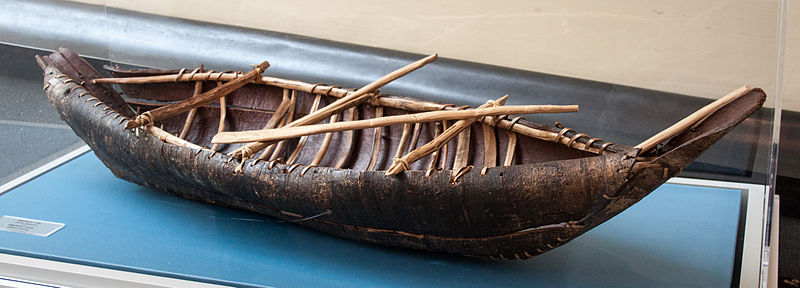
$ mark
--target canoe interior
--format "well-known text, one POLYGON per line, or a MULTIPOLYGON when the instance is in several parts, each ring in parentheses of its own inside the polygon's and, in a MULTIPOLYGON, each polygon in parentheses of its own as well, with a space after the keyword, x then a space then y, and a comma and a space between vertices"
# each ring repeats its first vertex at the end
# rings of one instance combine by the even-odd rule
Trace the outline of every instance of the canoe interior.
MULTIPOLYGON (((249 84, 225 97, 226 106, 225 131, 262 130, 283 100, 284 88, 265 85, 249 84)), ((316 166, 333 167, 344 157, 344 165, 338 168, 361 170, 367 169, 373 154, 376 128, 347 132, 334 132, 323 160, 316 166)), ((402 155, 432 140, 435 136, 435 131, 442 128, 443 123, 430 122, 408 125, 393 125, 380 129, 381 136, 374 170, 384 170, 391 166, 398 149, 402 148, 402 155), (405 147, 400 147, 404 130, 409 130, 405 147)), ((126 101, 138 114, 177 101, 190 98, 193 94, 195 82, 177 82, 173 83, 118 84, 126 101)), ((512 165, 526 164, 598 156, 597 154, 569 148, 562 144, 533 138, 518 134, 512 165)), ((216 101, 198 109, 186 139, 191 142, 204 147, 212 147, 211 139, 218 132, 220 120, 220 103, 216 101)), ((294 163, 306 165, 312 162, 322 145, 325 134, 310 135, 305 141, 294 139, 287 141, 283 148, 270 158, 286 160, 295 152, 300 142, 304 142, 294 163)), ((475 122, 469 132, 468 164, 480 168, 484 167, 485 146, 483 124, 475 122)), ((509 134, 506 130, 492 127, 496 152, 495 165, 503 165, 508 149, 509 134)), ((459 137, 455 137, 443 149, 447 152, 437 154, 436 167, 451 171, 455 161, 459 137)), ((293 119, 297 119, 309 113, 317 95, 295 90, 296 100, 293 119)), ((174 135, 180 134, 184 126, 188 112, 178 116, 157 121, 155 125, 174 135)), ((110 69, 114 77, 128 77, 173 74, 177 71, 157 70, 128 70, 110 69)), ((356 119, 367 119, 376 117, 376 107, 369 104, 361 104, 356 109, 356 119)), ((410 165, 411 170, 429 170, 434 159, 431 154, 410 165)), ((231 152, 245 144, 223 144, 217 150, 222 153, 231 152)), ((406 114, 405 110, 383 107, 383 116, 406 114)), ((338 99, 331 96, 321 95, 319 107, 323 107, 338 99)), ((338 121, 351 119, 352 110, 346 110, 338 115, 338 121)), ((203 92, 218 86, 214 81, 206 81, 203 85, 203 92)), ((447 121, 448 127, 456 121, 447 121)))

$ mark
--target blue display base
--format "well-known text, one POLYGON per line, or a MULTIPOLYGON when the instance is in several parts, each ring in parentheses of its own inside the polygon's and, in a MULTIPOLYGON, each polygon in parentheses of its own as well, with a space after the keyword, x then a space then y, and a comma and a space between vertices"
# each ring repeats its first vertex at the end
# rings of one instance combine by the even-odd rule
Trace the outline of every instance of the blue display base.
POLYGON ((341 239, 257 214, 204 204, 161 193, 118 179, 90 152, 0 196, 0 214, 65 223, 65 227, 48 238, 0 231, 0 252, 115 269, 236 286, 395 287, 426 286, 457 287, 473 286, 576 287, 730 287, 733 282, 742 190, 665 184, 640 202, 611 220, 568 243, 547 253, 525 261, 483 261, 451 255, 377 246, 341 239))

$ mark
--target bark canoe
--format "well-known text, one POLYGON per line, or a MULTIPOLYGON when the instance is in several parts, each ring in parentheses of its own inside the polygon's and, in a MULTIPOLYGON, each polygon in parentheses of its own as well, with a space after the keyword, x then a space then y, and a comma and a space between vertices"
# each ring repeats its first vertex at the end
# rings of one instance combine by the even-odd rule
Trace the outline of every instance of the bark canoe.
MULTIPOLYGON (((261 213, 348 239, 391 246, 455 253, 478 258, 525 259, 558 247, 625 210, 673 176, 762 105, 766 96, 762 89, 746 87, 683 129, 665 132, 664 141, 642 148, 607 142, 564 127, 545 126, 513 117, 486 117, 474 123, 436 152, 408 165, 408 170, 388 177, 385 173, 396 156, 430 141, 454 121, 442 121, 321 134, 286 140, 272 146, 271 154, 240 159, 228 155, 245 144, 222 144, 212 150, 212 137, 219 131, 261 130, 291 94, 290 111, 278 117, 277 125, 309 113, 317 101, 318 109, 354 91, 322 84, 311 84, 268 77, 257 79, 225 96, 225 105, 216 102, 199 106, 187 125, 188 113, 155 121, 141 128, 125 129, 129 122, 142 113, 194 96, 194 90, 208 91, 243 74, 187 70, 129 70, 106 67, 114 77, 177 75, 174 81, 140 84, 100 84, 101 74, 72 51, 62 48, 49 55, 36 58, 44 72, 44 91, 62 119, 90 146, 99 159, 119 178, 181 197, 261 213)), ((457 110, 462 108, 382 94, 326 121, 345 121, 428 111, 457 110)))

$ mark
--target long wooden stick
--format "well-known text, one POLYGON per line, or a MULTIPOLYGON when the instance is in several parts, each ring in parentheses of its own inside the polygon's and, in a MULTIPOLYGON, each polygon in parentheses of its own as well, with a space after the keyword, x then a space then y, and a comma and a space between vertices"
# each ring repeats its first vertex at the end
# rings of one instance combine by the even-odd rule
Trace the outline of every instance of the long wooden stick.
MULTIPOLYGON (((464 119, 458 121, 433 140, 403 156, 399 158, 395 158, 392 165, 385 173, 388 176, 394 175, 403 171, 408 170, 410 164, 435 151, 465 129, 469 129, 469 126, 481 118, 477 117, 475 118, 464 119)), ((478 107, 481 108, 485 108, 504 105, 508 97, 508 94, 496 100, 491 100, 478 107)))
POLYGON ((175 145, 199 150, 206 149, 206 148, 200 146, 180 138, 172 134, 152 125, 150 125, 143 128, 144 131, 165 142, 175 145))
POLYGON ((518 114, 551 113, 557 113, 578 112, 578 105, 520 105, 516 106, 503 106, 463 110, 426 112, 382 117, 353 121, 329 123, 295 127, 288 127, 269 129, 218 133, 212 140, 212 143, 240 143, 258 141, 271 141, 295 138, 302 136, 332 132, 367 129, 393 125, 439 121, 446 120, 457 120, 490 116, 518 114))
POLYGON ((698 122, 702 120, 720 108, 728 104, 749 92, 753 88, 746 85, 733 91, 719 99, 698 110, 690 115, 634 147, 641 149, 641 152, 646 152, 652 149, 664 141, 688 129, 698 122))
POLYGON ((152 123, 157 120, 171 117, 209 103, 232 92, 248 83, 252 80, 260 75, 263 71, 269 67, 269 63, 264 61, 242 77, 231 81, 224 84, 204 93, 177 103, 170 104, 148 111, 143 114, 138 116, 133 120, 128 122, 126 129, 136 128, 143 125, 152 123))
POLYGON ((353 93, 337 100, 313 113, 307 115, 287 125, 288 127, 292 127, 313 124, 317 123, 327 118, 344 110, 359 104, 371 96, 366 94, 374 91, 387 84, 429 63, 435 61, 438 57, 437 53, 424 58, 407 65, 388 74, 360 88, 353 93))
MULTIPOLYGON (((373 91, 429 63, 434 61, 438 58, 438 54, 433 54, 394 71, 364 86, 353 93, 339 99, 317 111, 309 114, 286 125, 285 127, 292 127, 315 124, 331 116, 351 107, 353 107, 374 96, 373 91)), ((229 154, 231 157, 246 158, 272 143, 265 142, 255 142, 247 145, 229 154), (245 155, 248 151, 252 154, 245 155)))
MULTIPOLYGON (((376 163, 379 156, 380 148, 381 141, 382 127, 377 127, 374 129, 372 150, 370 160, 365 170, 366 171, 372 171, 374 168, 376 163)), ((384 106, 377 106, 375 109, 375 113, 374 118, 380 118, 383 116, 383 112, 384 106)))

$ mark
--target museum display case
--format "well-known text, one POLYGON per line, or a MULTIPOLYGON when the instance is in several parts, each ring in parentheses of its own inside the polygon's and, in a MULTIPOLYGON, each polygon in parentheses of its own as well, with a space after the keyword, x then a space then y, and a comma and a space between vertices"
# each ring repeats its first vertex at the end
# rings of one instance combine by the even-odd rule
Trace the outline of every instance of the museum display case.
POLYGON ((252 1, 216 3, 92 1, 85 3, 54 1, 2 1, 1 18, 3 109, 4 151, 20 159, 3 164, 0 203, 6 225, 28 221, 62 224, 46 236, 6 232, 0 243, 4 267, 19 274, 2 276, 51 284, 102 283, 84 279, 81 268, 46 268, 86 282, 60 282, 30 271, 58 263, 152 276, 158 281, 189 281, 179 285, 264 286, 517 286, 559 284, 565 286, 723 286, 766 287, 770 253, 770 227, 781 98, 786 1, 720 1, 674 5, 653 2, 615 1, 608 3, 465 3, 445 2, 361 3, 355 2, 271 3, 252 1), (743 85, 761 88, 767 95, 764 105, 658 189, 618 215, 566 243, 560 243, 527 260, 480 260, 452 254, 367 244, 320 233, 293 223, 324 219, 326 215, 294 221, 187 200, 118 179, 106 167, 110 160, 95 156, 60 118, 43 93, 42 72, 33 55, 46 56, 63 45, 79 54, 104 75, 103 64, 115 69, 153 68, 192 71, 196 68, 250 72, 253 64, 270 61, 263 76, 301 80, 312 85, 332 85, 354 90, 428 54, 438 53, 439 59, 380 88, 380 93, 439 103, 476 106, 508 94, 507 105, 580 105, 579 113, 524 115, 526 120, 547 126, 579 145, 591 147, 594 140, 634 146, 743 85), (18 257, 40 261, 20 268, 18 257))

